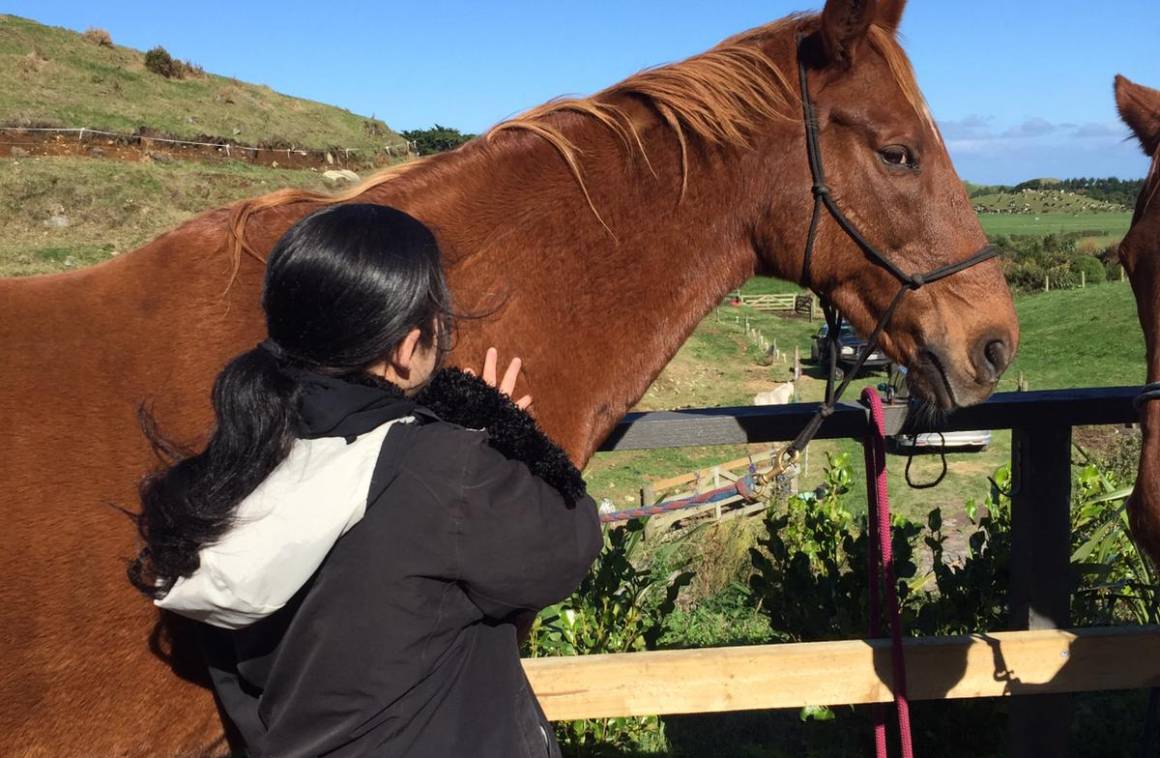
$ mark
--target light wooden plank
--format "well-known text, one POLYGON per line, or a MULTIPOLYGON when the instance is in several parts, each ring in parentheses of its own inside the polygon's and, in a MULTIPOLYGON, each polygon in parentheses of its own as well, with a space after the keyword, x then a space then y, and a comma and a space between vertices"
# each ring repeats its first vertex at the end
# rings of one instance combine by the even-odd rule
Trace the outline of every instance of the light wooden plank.
MULTIPOLYGON (((855 640, 524 660, 525 670, 547 715, 552 720, 709 712, 882 702, 891 700, 889 640, 855 640)), ((1003 632, 965 637, 916 638, 905 641, 910 695, 914 700, 982 697, 1151 687, 1160 685, 1160 630, 1156 627, 1119 627, 1094 629, 1003 632)))
MULTIPOLYGON (((770 453, 766 452, 717 464, 724 474, 727 469, 747 468, 751 459, 760 468, 763 464, 767 465, 770 458, 770 453)), ((649 484, 658 492, 696 481, 697 473, 693 472, 665 479, 650 481, 649 484)), ((700 470, 703 482, 712 476, 712 467, 700 470)))

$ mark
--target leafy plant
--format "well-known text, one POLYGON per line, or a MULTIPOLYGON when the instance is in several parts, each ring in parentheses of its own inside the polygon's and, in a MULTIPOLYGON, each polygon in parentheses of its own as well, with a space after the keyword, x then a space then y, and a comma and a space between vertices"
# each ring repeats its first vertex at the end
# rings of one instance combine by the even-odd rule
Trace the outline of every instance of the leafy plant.
POLYGON ((1007 625, 1009 570, 1011 543, 1011 500, 1012 475, 1009 466, 1002 466, 991 479, 991 491, 981 506, 971 499, 966 502, 966 511, 973 528, 967 542, 968 553, 957 561, 950 561, 945 553, 946 536, 943 531, 941 511, 936 508, 929 513, 924 543, 930 552, 935 589, 924 593, 916 613, 908 622, 913 630, 924 635, 969 633, 1003 628, 1007 625))
MULTIPOLYGON (((664 620, 674 611, 678 594, 693 578, 693 572, 662 573, 634 565, 633 557, 644 535, 644 521, 634 520, 621 527, 607 529, 604 534, 604 547, 593 567, 574 594, 566 600, 543 610, 533 623, 526 651, 531 656, 619 653, 654 648, 664 629, 664 620)), ((661 721, 655 716, 561 722, 557 724, 557 737, 567 754, 579 756, 595 755, 607 748, 638 748, 661 747, 665 743, 661 721)))
POLYGON ((1128 622, 1147 624, 1160 624, 1160 589, 1155 570, 1147 557, 1139 551, 1131 537, 1125 501, 1131 492, 1131 487, 1122 487, 1114 473, 1103 469, 1081 450, 1088 461, 1075 472, 1075 497, 1071 512, 1073 547, 1071 561, 1077 587, 1072 600, 1072 616, 1088 624, 1110 624, 1128 622))

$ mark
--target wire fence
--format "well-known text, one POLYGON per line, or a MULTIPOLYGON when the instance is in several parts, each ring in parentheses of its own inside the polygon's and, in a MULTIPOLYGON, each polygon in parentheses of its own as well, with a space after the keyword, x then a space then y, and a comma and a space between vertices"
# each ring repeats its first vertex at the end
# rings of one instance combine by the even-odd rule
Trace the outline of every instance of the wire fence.
POLYGON ((0 132, 8 134, 15 133, 43 133, 76 134, 78 142, 83 142, 86 136, 106 137, 127 143, 159 143, 179 146, 206 147, 222 150, 231 158, 233 151, 256 154, 260 152, 281 153, 306 157, 313 155, 321 157, 341 153, 348 158, 352 154, 369 153, 373 155, 383 153, 389 156, 404 156, 417 153, 417 147, 414 142, 392 143, 374 147, 346 147, 312 148, 295 146, 285 147, 267 147, 241 144, 227 141, 213 142, 187 140, 136 133, 122 133, 83 127, 31 127, 1 126, 0 132))

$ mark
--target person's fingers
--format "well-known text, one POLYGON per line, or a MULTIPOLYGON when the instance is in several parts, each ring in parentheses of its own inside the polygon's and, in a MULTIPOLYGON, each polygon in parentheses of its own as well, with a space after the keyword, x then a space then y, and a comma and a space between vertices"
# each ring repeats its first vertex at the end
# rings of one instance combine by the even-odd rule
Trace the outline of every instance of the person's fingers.
POLYGON ((525 395, 516 401, 516 405, 521 409, 526 411, 530 407, 532 403, 532 395, 525 395))
POLYGON ((522 360, 517 357, 512 359, 504 375, 501 383, 499 389, 502 393, 510 396, 514 390, 518 376, 522 366, 522 360))
POLYGON ((498 352, 495 347, 490 347, 487 351, 485 359, 482 377, 485 382, 492 387, 496 387, 496 376, 498 356, 498 352))

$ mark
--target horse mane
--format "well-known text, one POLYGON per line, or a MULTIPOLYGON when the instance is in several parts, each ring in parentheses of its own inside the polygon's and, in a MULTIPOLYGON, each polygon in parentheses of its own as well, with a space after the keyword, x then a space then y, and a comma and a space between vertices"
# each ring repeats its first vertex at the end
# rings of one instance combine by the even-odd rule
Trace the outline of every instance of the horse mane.
MULTIPOLYGON (((637 150, 652 172, 642 137, 627 112, 613 101, 629 97, 650 104, 680 144, 682 173, 681 198, 685 196, 688 180, 688 144, 691 137, 708 144, 747 147, 751 136, 766 122, 800 120, 800 95, 779 65, 766 54, 761 44, 775 36, 788 33, 804 36, 814 30, 820 17, 815 14, 795 14, 728 38, 710 50, 678 62, 645 69, 587 98, 557 98, 492 127, 484 135, 457 150, 464 149, 479 141, 489 144, 508 132, 524 132, 543 138, 563 158, 597 219, 611 233, 590 198, 580 164, 581 151, 550 118, 569 113, 588 117, 617 135, 629 153, 637 150)), ((283 189, 239 203, 232 210, 227 227, 233 264, 230 282, 235 278, 244 253, 264 263, 264 258, 246 243, 245 232, 249 220, 256 212, 296 203, 332 204, 350 201, 425 164, 431 155, 384 169, 343 192, 331 194, 300 189, 283 189)), ((917 114, 938 132, 906 56, 892 31, 872 24, 867 38, 872 48, 884 58, 898 86, 917 114)))

